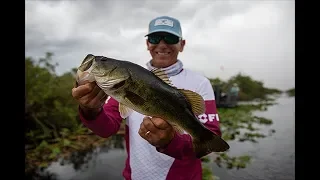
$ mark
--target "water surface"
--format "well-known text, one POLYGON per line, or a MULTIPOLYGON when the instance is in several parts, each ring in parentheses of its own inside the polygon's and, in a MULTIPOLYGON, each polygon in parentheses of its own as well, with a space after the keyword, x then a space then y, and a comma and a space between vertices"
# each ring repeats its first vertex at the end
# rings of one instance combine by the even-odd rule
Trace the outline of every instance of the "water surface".
POLYGON ((270 129, 275 129, 276 132, 265 138, 260 139, 258 143, 250 143, 230 142, 231 147, 230 152, 231 155, 242 155, 247 154, 252 156, 252 163, 244 169, 238 170, 227 170, 219 167, 214 164, 213 167, 213 172, 222 180, 295 180, 295 107, 295 99, 282 96, 277 99, 277 105, 270 106, 267 111, 261 112, 256 112, 255 115, 264 117, 273 120, 273 124, 270 126, 261 126, 262 133, 269 134, 270 129))
MULTIPOLYGON (((290 98, 283 96, 277 99, 277 105, 270 106, 267 111, 254 113, 257 115, 274 120, 272 126, 261 126, 263 133, 268 134, 271 129, 275 129, 277 131, 270 136, 260 139, 258 143, 242 142, 230 142, 231 147, 230 152, 231 155, 242 155, 247 154, 252 156, 252 162, 247 168, 239 170, 229 170, 219 167, 213 163, 213 172, 222 180, 293 180, 295 174, 294 170, 295 156, 294 145, 295 147, 294 135, 295 123, 294 125, 295 115, 294 116, 295 107, 294 98, 290 98)), ((118 147, 114 148, 108 146, 97 149, 90 153, 74 158, 72 164, 64 163, 62 166, 60 162, 53 163, 46 171, 55 174, 51 179, 62 180, 123 180, 122 173, 125 163, 126 153, 119 138, 115 138, 115 141, 117 141, 118 147)))

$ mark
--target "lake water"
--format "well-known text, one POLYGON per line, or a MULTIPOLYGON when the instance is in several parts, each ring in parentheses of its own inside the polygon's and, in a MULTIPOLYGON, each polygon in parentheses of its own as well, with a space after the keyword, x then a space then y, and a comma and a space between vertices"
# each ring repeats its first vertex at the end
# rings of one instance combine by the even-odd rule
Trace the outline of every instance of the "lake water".
MULTIPOLYGON (((282 96, 277 99, 277 105, 269 106, 267 111, 254 113, 258 116, 261 116, 273 120, 273 124, 269 126, 262 126, 261 129, 263 133, 268 134, 271 129, 277 130, 276 132, 270 136, 260 139, 258 143, 248 143, 230 142, 231 147, 230 152, 231 155, 243 155, 247 154, 252 156, 252 162, 245 169, 235 170, 229 170, 222 168, 220 168, 214 164, 212 165, 212 169, 215 175, 221 178, 219 180, 291 180, 295 179, 295 137, 295 99, 282 96)), ((47 171, 55 174, 55 178, 50 179, 65 180, 123 180, 122 175, 122 171, 125 163, 126 153, 121 144, 119 148, 104 147, 86 156, 80 156, 83 158, 73 158, 74 164, 67 164, 61 165, 60 162, 54 163, 47 169, 47 171)))
POLYGON ((270 106, 267 111, 254 113, 257 115, 274 120, 272 126, 267 126, 261 129, 267 135, 271 129, 275 129, 277 131, 270 136, 262 139, 257 143, 248 143, 230 142, 230 155, 241 155, 248 154, 252 156, 252 163, 248 165, 245 169, 235 170, 228 170, 217 167, 214 163, 213 168, 213 172, 222 180, 295 180, 295 99, 284 96, 279 97, 277 100, 278 105, 270 106))

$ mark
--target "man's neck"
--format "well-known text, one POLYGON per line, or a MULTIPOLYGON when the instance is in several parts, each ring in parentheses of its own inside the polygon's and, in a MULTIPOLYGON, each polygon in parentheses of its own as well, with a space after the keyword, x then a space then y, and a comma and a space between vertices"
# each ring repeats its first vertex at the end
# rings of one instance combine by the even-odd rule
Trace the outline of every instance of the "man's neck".
POLYGON ((162 65, 162 66, 158 64, 154 63, 153 58, 150 62, 153 67, 158 68, 166 68, 171 66, 176 63, 177 63, 178 60, 176 60, 170 63, 171 64, 162 65))
MULTIPOLYGON (((162 67, 162 68, 166 73, 169 77, 172 76, 179 74, 183 69, 183 63, 179 60, 176 61, 176 62, 166 67, 162 67)), ((157 68, 159 68, 152 65, 152 60, 151 60, 146 64, 148 69, 151 70, 157 68)))

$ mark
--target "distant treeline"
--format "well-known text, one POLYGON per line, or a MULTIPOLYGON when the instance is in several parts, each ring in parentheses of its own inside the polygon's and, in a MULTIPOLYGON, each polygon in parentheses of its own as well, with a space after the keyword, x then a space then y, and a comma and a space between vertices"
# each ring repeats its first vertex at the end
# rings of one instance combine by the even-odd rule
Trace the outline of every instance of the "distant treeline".
POLYGON ((52 53, 47 53, 45 58, 43 58, 36 60, 30 57, 26 57, 25 61, 26 75, 25 73, 26 81, 26 98, 25 107, 26 143, 32 145, 38 146, 42 140, 50 139, 58 139, 63 131, 64 128, 72 131, 76 131, 76 129, 79 125, 79 121, 77 117, 77 103, 72 99, 71 92, 74 81, 74 77, 71 71, 60 76, 56 75, 55 70, 56 64, 52 64, 52 53))
MULTIPOLYGON (((52 62, 53 53, 46 53, 45 57, 38 59, 30 57, 25 58, 26 95, 25 108, 25 139, 27 152, 26 161, 26 169, 33 169, 36 167, 44 167, 44 165, 51 161, 60 153, 69 148, 79 150, 77 140, 81 144, 92 145, 92 142, 82 143, 84 137, 95 136, 90 133, 87 128, 83 128, 78 116, 78 104, 72 99, 71 91, 75 81, 74 76, 76 67, 61 75, 56 74, 55 69, 58 65, 52 62)), ((221 109, 220 114, 223 119, 222 128, 224 132, 224 138, 227 140, 234 140, 238 135, 241 141, 248 140, 253 141, 254 137, 264 137, 260 133, 254 132, 253 123, 260 123, 269 124, 273 122, 253 116, 248 112, 236 108, 236 110, 230 109, 221 109), (244 134, 240 134, 239 128, 247 128, 251 131, 244 134)), ((233 83, 238 83, 240 90, 240 100, 266 99, 267 94, 282 93, 281 91, 264 87, 262 82, 257 81, 248 76, 245 76, 239 73, 225 82, 218 79, 210 79, 212 85, 220 85, 225 92, 231 87, 233 83)), ((215 162, 227 161, 228 167, 245 167, 245 163, 250 159, 246 156, 237 157, 230 157, 225 154, 223 154, 217 158, 215 162)))
POLYGON ((233 76, 227 81, 225 82, 218 78, 210 79, 209 79, 212 85, 219 85, 223 92, 227 92, 231 88, 234 83, 237 83, 240 89, 238 101, 249 101, 257 99, 263 99, 261 100, 267 99, 267 95, 275 94, 279 94, 283 93, 282 91, 274 88, 270 88, 264 87, 264 86, 263 82, 252 79, 250 76, 243 75, 240 73, 236 74, 238 75, 233 76))
MULTIPOLYGON (((74 84, 74 78, 75 68, 61 75, 57 75, 55 71, 57 64, 52 64, 52 53, 46 53, 46 57, 36 60, 31 57, 26 57, 25 61, 26 73, 26 100, 25 105, 26 137, 26 143, 36 146, 43 140, 59 139, 66 128, 73 133, 79 130, 80 122, 77 116, 77 105, 71 95, 71 90, 74 84)), ((230 78, 227 82, 223 82, 218 79, 210 79, 212 84, 221 84, 221 86, 225 91, 235 82, 240 86, 240 100, 251 100, 259 98, 264 99, 267 94, 280 93, 282 91, 263 87, 263 83, 252 79, 251 77, 238 74, 235 76, 230 78)))
POLYGON ((288 96, 292 97, 295 96, 295 88, 292 88, 288 90, 285 92, 289 95, 288 96))

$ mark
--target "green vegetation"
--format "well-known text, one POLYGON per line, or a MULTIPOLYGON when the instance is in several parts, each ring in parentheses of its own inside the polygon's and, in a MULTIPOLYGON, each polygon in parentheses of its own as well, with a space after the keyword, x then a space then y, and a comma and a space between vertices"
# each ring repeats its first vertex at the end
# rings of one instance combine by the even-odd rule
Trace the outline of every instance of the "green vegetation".
MULTIPOLYGON (((264 134, 259 132, 258 126, 267 126, 272 124, 272 120, 261 117, 254 116, 252 111, 266 111, 268 106, 275 104, 274 102, 262 101, 256 105, 251 104, 245 105, 241 105, 235 108, 221 109, 218 110, 219 112, 221 127, 223 133, 223 137, 227 142, 234 141, 238 141, 240 142, 249 141, 253 143, 258 143, 258 139, 266 137, 271 134, 264 134)), ((251 161, 251 157, 247 154, 244 154, 240 156, 233 156, 228 155, 228 151, 223 153, 215 153, 216 157, 212 160, 220 167, 224 167, 230 169, 236 168, 237 169, 245 168, 251 161)), ((202 159, 203 163, 203 179, 211 179, 214 177, 213 174, 208 166, 208 164, 210 165, 211 160, 207 157, 202 159)), ((270 132, 274 133, 275 131, 273 128, 270 132)))
MULTIPOLYGON (((71 96, 71 90, 74 84, 74 77, 75 69, 58 76, 55 72, 57 65, 52 63, 52 53, 47 53, 45 57, 37 60, 27 56, 25 60, 26 72, 26 84, 25 121, 26 129, 25 134, 26 138, 25 153, 26 151, 25 173, 33 173, 37 167, 47 167, 52 162, 56 160, 60 157, 69 158, 72 152, 84 152, 107 143, 110 139, 101 138, 95 135, 81 124, 77 112, 78 108, 76 103, 71 96)), ((236 81, 240 88, 240 100, 251 100, 260 99, 260 103, 256 105, 241 105, 235 108, 229 109, 218 109, 224 139, 228 141, 242 141, 258 142, 259 139, 267 136, 260 133, 256 125, 270 125, 273 121, 263 118, 254 116, 252 110, 266 110, 267 106, 274 104, 265 97, 269 94, 281 93, 281 91, 274 89, 270 89, 263 87, 263 83, 252 79, 248 76, 238 74, 226 82, 223 82, 218 79, 211 79, 212 84, 220 83, 225 90, 236 81)), ((236 157, 231 157, 227 153, 217 153, 217 158, 213 161, 220 166, 224 166, 228 168, 245 168, 250 161, 250 157, 247 155, 236 157)), ((213 179, 210 168, 204 167, 204 179, 213 179)))
POLYGON ((25 118, 25 122, 26 130, 25 134, 26 144, 25 148, 26 153, 25 172, 32 172, 37 167, 46 167, 50 161, 51 162, 61 156, 65 156, 69 155, 69 152, 84 150, 98 145, 105 141, 105 140, 94 135, 86 128, 82 126, 77 115, 77 104, 71 97, 71 90, 73 86, 74 79, 73 72, 68 72, 58 77, 55 72, 55 68, 58 64, 52 64, 52 53, 47 53, 45 58, 42 58, 37 61, 29 57, 25 59, 26 77, 26 87, 25 118))
POLYGON ((251 101, 257 99, 266 100, 268 95, 279 94, 283 93, 280 90, 272 88, 267 88, 263 86, 263 82, 255 80, 254 80, 249 76, 243 75, 240 73, 236 74, 238 75, 233 76, 226 82, 225 82, 218 78, 210 79, 209 79, 212 85, 218 85, 220 86, 222 91, 227 93, 229 88, 235 83, 237 83, 240 89, 238 100, 241 101, 251 101))
MULTIPOLYGON (((219 109, 220 120, 221 124, 221 129, 223 133, 223 138, 227 141, 238 141, 240 142, 249 141, 253 143, 257 143, 259 138, 263 138, 267 136, 267 135, 260 133, 258 126, 265 125, 272 125, 272 120, 261 117, 253 116, 253 110, 265 111, 269 105, 273 104, 275 103, 265 102, 257 105, 242 105, 235 108, 229 109, 219 109)), ((219 156, 215 160, 218 166, 224 166, 230 169, 235 168, 239 169, 240 168, 245 168, 250 161, 250 157, 247 155, 236 157, 231 157, 226 153, 219 153, 219 156)))
POLYGON ((204 157, 200 160, 202 160, 202 174, 203 172, 202 177, 203 175, 202 180, 214 180, 212 170, 211 172, 210 163, 210 159, 208 157, 204 157))
POLYGON ((286 91, 286 93, 287 93, 289 97, 294 97, 295 95, 295 88, 292 88, 286 91))

